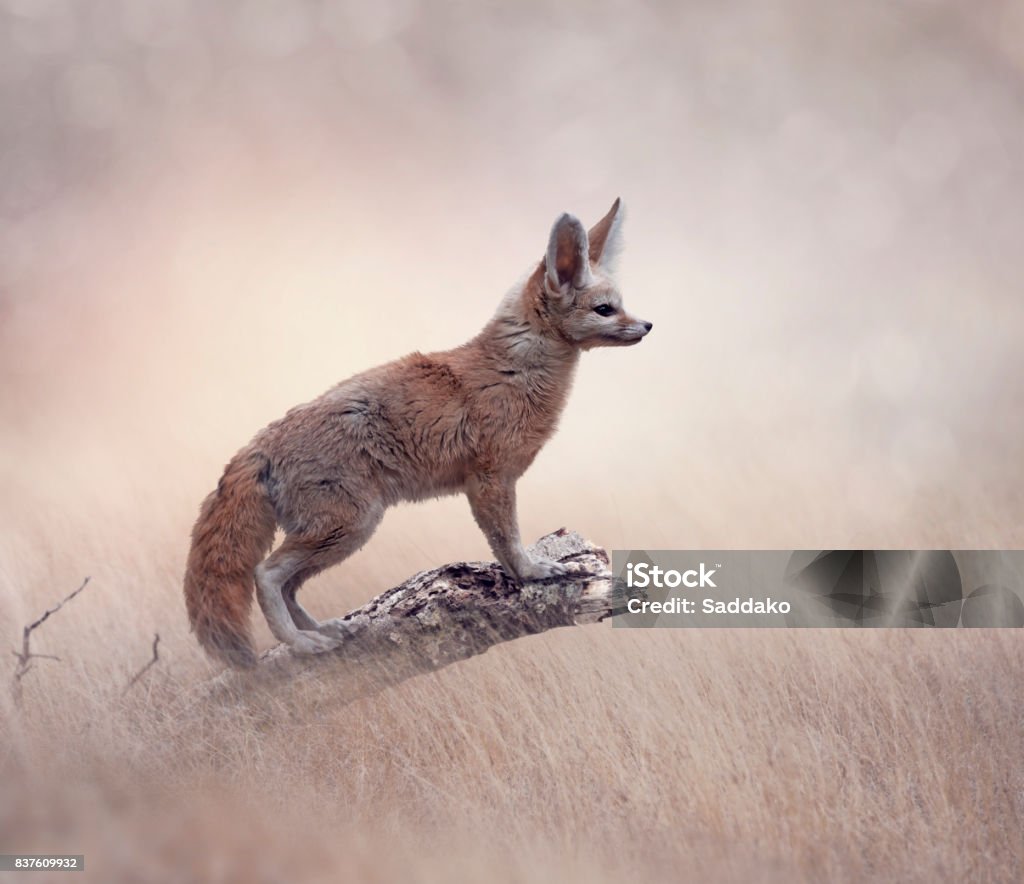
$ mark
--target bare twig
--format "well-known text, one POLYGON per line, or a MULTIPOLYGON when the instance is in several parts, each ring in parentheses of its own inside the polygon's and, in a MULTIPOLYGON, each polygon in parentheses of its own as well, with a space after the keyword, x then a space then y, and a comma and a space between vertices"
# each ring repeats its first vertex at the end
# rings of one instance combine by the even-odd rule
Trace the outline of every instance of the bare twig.
POLYGON ((146 672, 158 662, 159 658, 158 646, 160 641, 159 633, 155 633, 152 648, 152 657, 132 678, 125 687, 123 693, 127 693, 142 677, 146 672))
POLYGON ((43 624, 47 619, 84 590, 90 581, 90 577, 86 577, 78 588, 53 607, 47 610, 37 619, 24 627, 23 631, 21 651, 12 651, 18 662, 12 677, 12 692, 16 705, 20 707, 22 698, 22 680, 31 668, 31 660, 36 659, 46 659, 60 661, 59 656, 33 653, 30 648, 31 633, 43 624))

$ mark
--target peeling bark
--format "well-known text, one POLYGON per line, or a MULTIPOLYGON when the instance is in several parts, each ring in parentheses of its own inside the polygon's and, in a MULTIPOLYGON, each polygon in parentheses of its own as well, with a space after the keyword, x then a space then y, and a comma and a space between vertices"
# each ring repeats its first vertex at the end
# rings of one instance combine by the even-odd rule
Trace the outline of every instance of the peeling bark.
POLYGON ((564 529, 542 537, 529 552, 571 565, 572 573, 545 581, 516 584, 496 562, 457 562, 417 574, 357 609, 321 625, 326 631, 345 639, 337 651, 311 656, 296 656, 283 644, 263 652, 255 671, 228 671, 217 677, 211 687, 236 691, 263 684, 312 678, 339 677, 350 683, 350 699, 372 693, 420 674, 430 672, 481 653, 500 643, 555 628, 598 622, 620 611, 626 600, 620 591, 615 591, 606 551, 564 529))

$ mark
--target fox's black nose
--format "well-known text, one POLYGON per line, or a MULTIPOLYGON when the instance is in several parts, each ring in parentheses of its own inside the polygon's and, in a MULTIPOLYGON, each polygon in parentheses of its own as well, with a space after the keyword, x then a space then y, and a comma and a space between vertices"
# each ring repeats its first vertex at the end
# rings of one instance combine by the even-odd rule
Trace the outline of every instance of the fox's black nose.
POLYGON ((646 332, 649 332, 653 327, 653 323, 646 321, 642 323, 644 327, 646 332))

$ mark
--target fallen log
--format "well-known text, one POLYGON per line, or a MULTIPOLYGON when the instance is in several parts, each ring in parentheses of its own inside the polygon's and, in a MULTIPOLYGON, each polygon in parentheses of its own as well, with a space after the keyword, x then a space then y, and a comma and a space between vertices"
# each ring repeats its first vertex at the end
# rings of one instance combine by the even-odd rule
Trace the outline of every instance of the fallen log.
POLYGON ((242 691, 286 681, 343 677, 346 699, 353 699, 479 654, 500 643, 560 627, 599 622, 622 610, 626 597, 614 585, 606 552, 575 533, 562 529, 542 537, 529 551, 570 566, 567 575, 518 585, 496 562, 456 562, 417 574, 352 612, 320 624, 323 631, 343 639, 340 646, 329 653, 297 656, 283 643, 264 652, 254 670, 221 672, 210 686, 217 693, 227 690, 236 696, 242 691))

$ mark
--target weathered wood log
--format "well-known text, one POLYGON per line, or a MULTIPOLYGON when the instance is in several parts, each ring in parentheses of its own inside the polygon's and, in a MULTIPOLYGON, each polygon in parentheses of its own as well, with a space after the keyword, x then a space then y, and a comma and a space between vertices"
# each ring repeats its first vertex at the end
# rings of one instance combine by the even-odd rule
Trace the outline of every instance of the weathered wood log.
POLYGON ((353 699, 484 652, 497 644, 559 627, 595 623, 618 613, 625 603, 624 595, 614 587, 607 552, 564 528, 540 539, 529 551, 569 565, 570 574, 542 581, 518 584, 495 562, 456 562, 417 574, 356 610, 322 624, 324 630, 343 639, 341 646, 332 652, 309 656, 294 655, 285 644, 264 651, 255 670, 222 672, 211 687, 233 693, 276 682, 339 677, 345 680, 344 698, 353 699))

